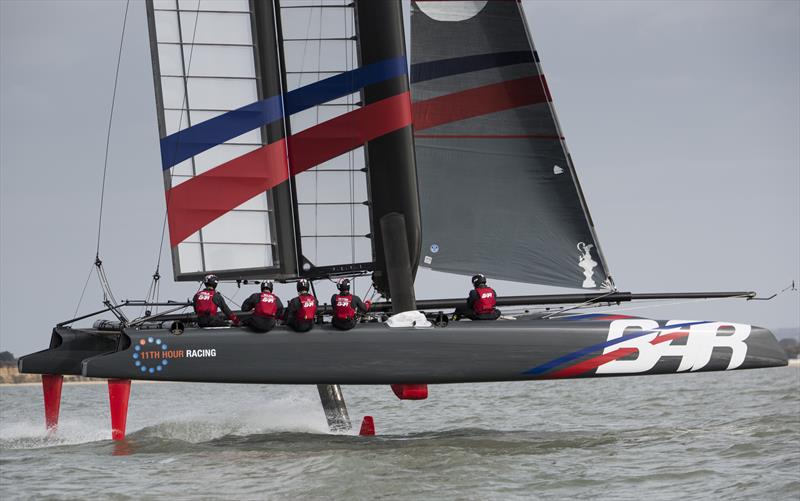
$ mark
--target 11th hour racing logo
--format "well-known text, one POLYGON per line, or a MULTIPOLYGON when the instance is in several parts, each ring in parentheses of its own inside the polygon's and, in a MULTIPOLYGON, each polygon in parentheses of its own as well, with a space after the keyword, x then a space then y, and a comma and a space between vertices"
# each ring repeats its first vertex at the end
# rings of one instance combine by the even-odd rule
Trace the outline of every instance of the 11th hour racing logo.
POLYGON ((157 337, 149 336, 151 337, 141 339, 135 344, 132 356, 134 364, 142 373, 149 374, 154 374, 162 372, 166 370, 172 360, 188 358, 211 358, 216 357, 216 349, 170 349, 167 344, 157 337))

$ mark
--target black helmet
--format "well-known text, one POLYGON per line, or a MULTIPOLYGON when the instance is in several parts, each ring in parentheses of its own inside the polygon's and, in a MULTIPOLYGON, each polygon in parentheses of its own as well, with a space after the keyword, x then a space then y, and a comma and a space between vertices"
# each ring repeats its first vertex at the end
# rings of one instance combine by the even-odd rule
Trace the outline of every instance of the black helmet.
POLYGON ((204 285, 207 287, 216 288, 218 284, 219 281, 217 276, 212 274, 211 274, 204 276, 204 285))
POLYGON ((344 293, 350 291, 350 280, 345 278, 344 279, 340 279, 337 283, 337 287, 339 291, 344 293))
POLYGON ((310 288, 310 285, 308 280, 304 279, 299 279, 296 286, 298 294, 299 293, 308 293, 310 288))
POLYGON ((267 291, 273 292, 273 283, 274 282, 265 280, 261 282, 261 290, 262 292, 267 291))
POLYGON ((477 274, 472 277, 472 283, 474 287, 478 287, 486 285, 486 277, 482 274, 477 274))

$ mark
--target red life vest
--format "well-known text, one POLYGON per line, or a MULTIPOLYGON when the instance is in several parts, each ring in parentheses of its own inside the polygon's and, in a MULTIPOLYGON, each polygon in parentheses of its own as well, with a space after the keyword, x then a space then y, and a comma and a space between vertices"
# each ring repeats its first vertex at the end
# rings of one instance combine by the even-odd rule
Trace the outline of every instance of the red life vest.
POLYGON ((255 305, 254 314, 257 316, 274 318, 277 312, 277 297, 270 292, 262 292, 260 295, 260 301, 255 305))
POLYGON ((212 301, 216 292, 212 289, 204 289, 195 294, 195 312, 199 315, 204 315, 215 316, 217 313, 217 305, 212 301))
POLYGON ((295 318, 300 321, 306 321, 314 319, 317 307, 315 297, 309 294, 302 294, 298 296, 299 308, 295 313, 295 318))
POLYGON ((341 320, 350 320, 355 317, 356 311, 352 305, 352 295, 335 295, 335 304, 333 305, 334 317, 341 320))
POLYGON ((496 304, 495 293, 492 288, 484 287, 479 287, 475 289, 478 295, 478 299, 473 304, 473 309, 476 314, 486 314, 491 313, 494 309, 496 304))

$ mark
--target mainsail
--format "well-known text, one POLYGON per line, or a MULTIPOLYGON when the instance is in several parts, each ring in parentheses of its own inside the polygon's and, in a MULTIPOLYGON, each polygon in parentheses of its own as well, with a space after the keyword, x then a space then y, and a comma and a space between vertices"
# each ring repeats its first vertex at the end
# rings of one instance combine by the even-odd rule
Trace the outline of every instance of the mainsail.
POLYGON ((148 0, 148 12, 154 68, 170 238, 176 280, 194 280, 208 271, 231 279, 316 277, 372 271, 382 277, 382 258, 378 219, 393 209, 407 214, 410 236, 419 225, 417 193, 413 190, 386 197, 372 196, 388 184, 416 186, 406 59, 398 3, 294 0, 282 7, 277 0, 148 0), (400 19, 390 30, 369 29, 369 21, 388 16, 400 19), (395 200, 396 204, 376 202, 376 198, 395 200), (359 50, 362 44, 370 44, 371 50, 359 50))
POLYGON ((436 270, 467 274, 481 272, 493 277, 522 282, 577 288, 600 288, 610 285, 608 270, 568 151, 552 105, 552 99, 526 25, 521 3, 515 0, 467 1, 441 1, 415 0, 411 12, 411 73, 416 155, 422 213, 422 265, 436 270))

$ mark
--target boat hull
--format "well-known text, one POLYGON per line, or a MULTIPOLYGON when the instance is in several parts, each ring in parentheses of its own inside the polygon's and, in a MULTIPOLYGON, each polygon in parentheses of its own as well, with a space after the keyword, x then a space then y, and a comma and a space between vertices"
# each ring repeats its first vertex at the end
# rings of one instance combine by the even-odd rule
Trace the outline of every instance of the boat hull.
MULTIPOLYGON (((665 321, 607 316, 588 319, 556 320, 502 320, 486 322, 451 322, 447 327, 415 328, 390 327, 381 323, 364 323, 349 331, 337 331, 329 325, 317 326, 309 333, 297 333, 280 326, 266 334, 257 334, 242 328, 187 329, 179 336, 166 330, 124 330, 97 347, 99 351, 115 342, 116 350, 99 352, 86 357, 86 351, 75 352, 70 368, 80 356, 80 374, 91 377, 176 381, 288 384, 365 384, 482 382, 659 374, 786 366, 787 356, 768 329, 741 324, 714 322, 665 321)), ((48 367, 48 358, 57 353, 60 360, 69 359, 70 343, 62 342, 58 347, 21 358, 21 372, 60 373, 57 366, 48 367)), ((76 340, 98 334, 63 328, 54 330, 54 334, 76 340)))

